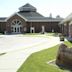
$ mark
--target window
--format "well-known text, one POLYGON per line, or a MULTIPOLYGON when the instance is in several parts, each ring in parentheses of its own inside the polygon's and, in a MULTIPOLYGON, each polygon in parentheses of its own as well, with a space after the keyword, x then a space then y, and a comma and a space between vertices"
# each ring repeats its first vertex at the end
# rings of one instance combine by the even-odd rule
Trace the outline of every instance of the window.
POLYGON ((11 24, 11 32, 14 33, 21 33, 22 25, 21 21, 17 19, 14 19, 11 24))
POLYGON ((13 27, 11 27, 11 31, 13 32, 13 27))
POLYGON ((22 27, 20 27, 20 30, 22 30, 22 27))
POLYGON ((16 26, 15 28, 15 33, 16 31, 16 26))
POLYGON ((21 21, 17 19, 15 19, 12 21, 12 25, 17 25, 15 24, 20 25, 21 25, 21 21))
POLYGON ((17 29, 17 32, 19 32, 19 26, 17 29))
POLYGON ((18 19, 17 22, 18 23, 19 23, 18 19))

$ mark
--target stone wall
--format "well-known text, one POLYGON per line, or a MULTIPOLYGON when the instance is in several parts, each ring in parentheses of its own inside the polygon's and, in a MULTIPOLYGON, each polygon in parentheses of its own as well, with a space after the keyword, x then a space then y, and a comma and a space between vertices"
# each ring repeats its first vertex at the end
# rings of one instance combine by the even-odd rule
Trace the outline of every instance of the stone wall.
POLYGON ((65 44, 61 44, 59 47, 58 54, 57 55, 56 64, 59 65, 63 65, 66 66, 64 65, 68 66, 72 66, 72 48, 68 48, 65 44))

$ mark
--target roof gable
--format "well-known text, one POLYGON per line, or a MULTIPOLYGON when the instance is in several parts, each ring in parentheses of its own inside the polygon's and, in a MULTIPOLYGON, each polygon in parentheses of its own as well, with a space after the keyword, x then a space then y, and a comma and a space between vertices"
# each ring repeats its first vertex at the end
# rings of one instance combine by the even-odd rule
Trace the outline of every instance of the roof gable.
POLYGON ((6 21, 8 20, 15 15, 17 15, 26 21, 27 21, 27 19, 18 13, 14 13, 14 14, 7 18, 6 21))

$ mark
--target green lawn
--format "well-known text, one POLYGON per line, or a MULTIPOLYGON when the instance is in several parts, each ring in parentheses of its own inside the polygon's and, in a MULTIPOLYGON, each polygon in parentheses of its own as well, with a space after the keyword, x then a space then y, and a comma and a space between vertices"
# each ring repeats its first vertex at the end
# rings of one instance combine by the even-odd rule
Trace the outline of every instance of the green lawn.
POLYGON ((25 33, 27 34, 22 34, 27 37, 27 36, 30 37, 38 37, 49 38, 49 36, 56 36, 54 37, 58 36, 58 33, 47 33, 43 34, 39 33, 25 33))
MULTIPOLYGON (((28 58, 19 69, 17 72, 66 72, 66 70, 61 70, 59 67, 53 66, 49 64, 46 63, 51 60, 56 59, 56 56, 59 45, 57 45, 51 48, 47 49, 34 53, 29 57, 28 58)), ((72 46, 72 44, 68 42, 65 42, 65 44, 69 45, 67 46, 72 46)))
POLYGON ((27 33, 23 35, 34 35, 32 36, 37 35, 43 35, 54 36, 58 35, 60 33, 47 33, 43 34, 39 33, 27 33))

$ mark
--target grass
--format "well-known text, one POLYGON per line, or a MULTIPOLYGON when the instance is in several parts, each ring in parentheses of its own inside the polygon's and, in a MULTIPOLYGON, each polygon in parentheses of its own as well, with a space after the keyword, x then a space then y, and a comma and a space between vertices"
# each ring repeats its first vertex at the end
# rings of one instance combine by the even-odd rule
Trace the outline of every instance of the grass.
MULTIPOLYGON (((57 52, 59 45, 57 45, 51 48, 40 51, 32 54, 22 65, 18 70, 17 72, 66 72, 66 70, 63 70, 57 67, 53 66, 49 64, 46 63, 51 60, 56 59, 57 52)), ((65 42, 66 45, 71 46, 72 46, 72 44, 69 42, 65 42)))
POLYGON ((47 33, 43 34, 39 33, 27 33, 22 35, 25 35, 23 36, 34 37, 41 37, 48 38, 50 36, 56 36, 54 37, 58 36, 58 33, 47 33))
POLYGON ((59 33, 48 33, 45 35, 52 36, 58 36, 59 33))
MULTIPOLYGON (((45 34, 37 33, 27 33, 25 34, 23 35, 43 35, 45 34)), ((47 35, 51 36, 58 35, 58 33, 44 33, 47 35)))
POLYGON ((47 34, 35 33, 27 33, 25 34, 24 35, 24 36, 29 37, 39 37, 48 38, 48 35, 47 34))

